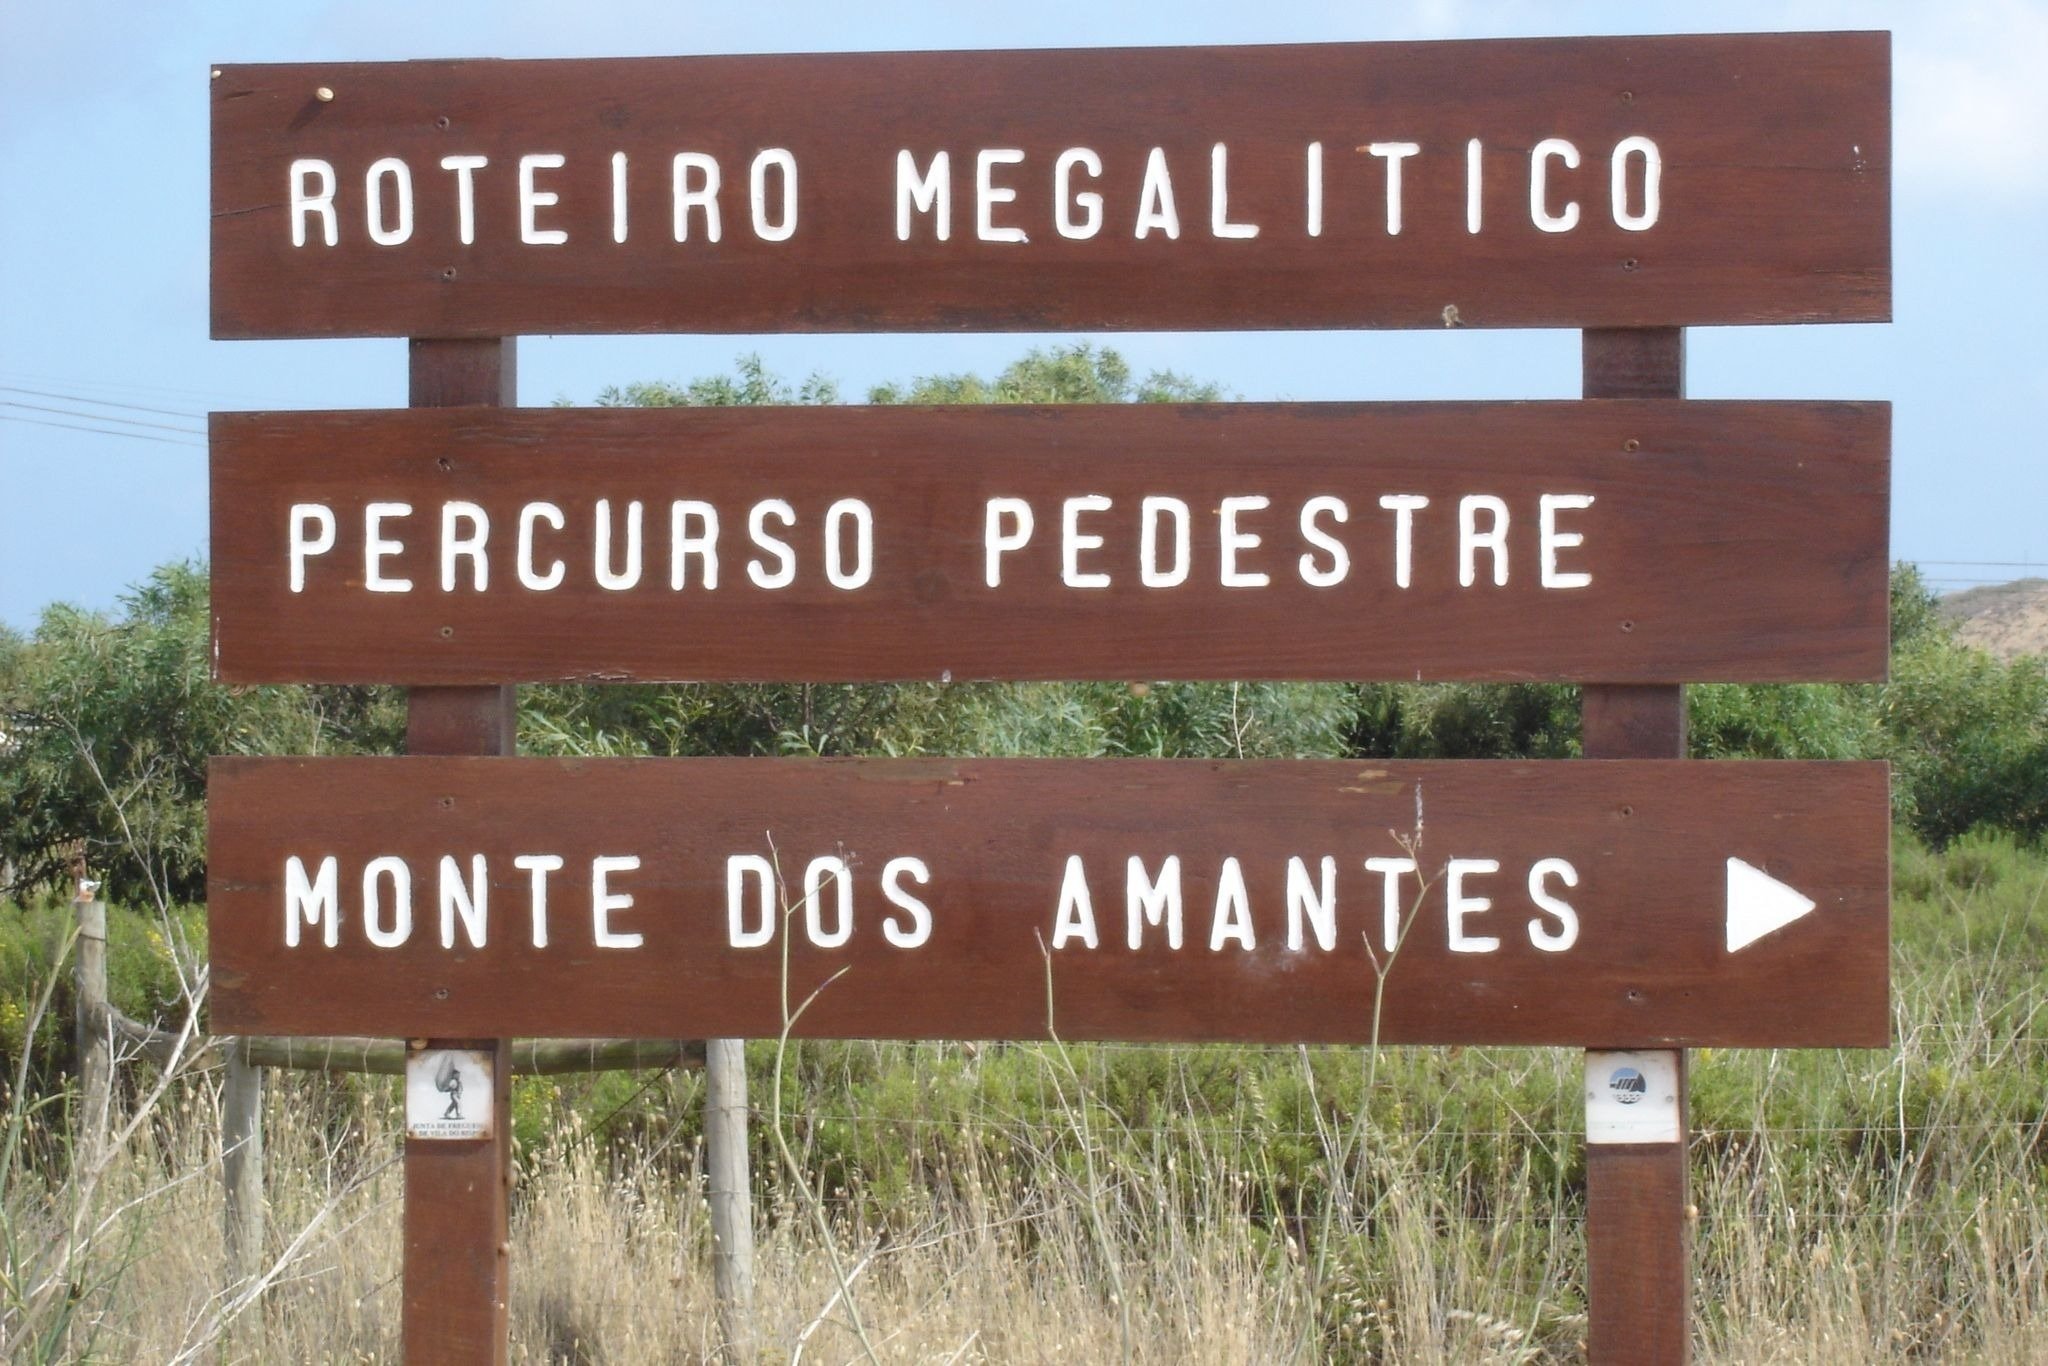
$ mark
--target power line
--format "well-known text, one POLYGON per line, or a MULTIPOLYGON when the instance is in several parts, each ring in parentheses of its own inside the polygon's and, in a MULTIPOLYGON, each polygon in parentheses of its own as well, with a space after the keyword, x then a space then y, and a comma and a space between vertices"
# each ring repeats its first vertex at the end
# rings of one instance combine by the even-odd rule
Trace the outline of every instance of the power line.
POLYGON ((0 413, 0 422, 13 422, 149 441, 204 450, 205 443, 198 441, 184 441, 143 432, 54 421, 43 419, 0 413))
POLYGON ((96 413, 82 412, 71 409, 0 399, 0 407, 86 419, 98 423, 110 423, 179 433, 194 436, 206 436, 205 430, 96 413))
POLYGON ((0 392, 21 394, 100 407, 108 407, 160 415, 204 420, 205 414, 184 410, 173 410, 94 398, 83 395, 62 393, 0 384, 0 392))
POLYGON ((1982 568, 2017 568, 2048 569, 2048 562, 1998 561, 1922 560, 1916 560, 1915 564, 1943 567, 1982 568))
POLYGON ((66 388, 95 390, 148 395, 165 395, 180 398, 219 399, 229 398, 254 402, 264 401, 257 395, 144 384, 0 370, 0 378, 12 382, 48 385, 66 388))

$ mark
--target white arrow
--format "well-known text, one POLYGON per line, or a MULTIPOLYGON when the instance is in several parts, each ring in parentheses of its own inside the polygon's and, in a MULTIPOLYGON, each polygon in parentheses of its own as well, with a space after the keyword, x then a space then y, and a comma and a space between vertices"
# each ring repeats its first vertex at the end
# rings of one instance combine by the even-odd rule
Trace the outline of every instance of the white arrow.
POLYGON ((1791 887, 1738 858, 1730 857, 1727 862, 1726 909, 1726 940, 1728 953, 1740 951, 1765 936, 1803 917, 1815 909, 1815 902, 1791 887))

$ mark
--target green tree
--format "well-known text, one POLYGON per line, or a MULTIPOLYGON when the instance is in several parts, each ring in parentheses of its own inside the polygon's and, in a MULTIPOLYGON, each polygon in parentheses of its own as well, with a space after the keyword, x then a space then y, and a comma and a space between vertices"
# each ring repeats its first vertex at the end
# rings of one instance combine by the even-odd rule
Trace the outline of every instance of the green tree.
MULTIPOLYGON (((1342 754, 1351 707, 1348 690, 1327 684, 961 684, 877 685, 697 685, 533 688, 522 691, 522 745, 532 752, 585 754, 1186 755, 1304 756, 1342 754)), ((1220 397, 1218 387, 1162 371, 1137 380, 1118 352, 1085 344, 1033 350, 991 379, 971 374, 926 376, 871 391, 871 402, 911 404, 992 403, 1208 402, 1220 397)), ((641 407, 834 402, 835 386, 819 376, 793 387, 747 356, 732 377, 701 378, 683 384, 643 383, 605 391, 600 402, 641 407)))
POLYGON ((223 688, 210 682, 210 626, 205 572, 192 562, 163 566, 125 598, 112 616, 60 604, 46 609, 32 635, 0 643, 0 713, 6 717, 7 743, 0 747, 0 853, 24 887, 60 878, 76 851, 124 897, 195 901, 203 896, 205 859, 204 782, 209 755, 354 752, 393 749, 402 733, 402 718, 390 690, 359 688, 223 688))

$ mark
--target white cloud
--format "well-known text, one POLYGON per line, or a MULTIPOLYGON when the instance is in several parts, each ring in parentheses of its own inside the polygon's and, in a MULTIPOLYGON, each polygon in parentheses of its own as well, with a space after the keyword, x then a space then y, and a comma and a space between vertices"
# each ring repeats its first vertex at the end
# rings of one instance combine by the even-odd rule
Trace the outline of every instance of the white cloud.
POLYGON ((1904 192, 1965 190, 1978 200, 2008 201, 2048 192, 2048 6, 2021 0, 1982 0, 1925 7, 1895 41, 1896 176, 1904 192))

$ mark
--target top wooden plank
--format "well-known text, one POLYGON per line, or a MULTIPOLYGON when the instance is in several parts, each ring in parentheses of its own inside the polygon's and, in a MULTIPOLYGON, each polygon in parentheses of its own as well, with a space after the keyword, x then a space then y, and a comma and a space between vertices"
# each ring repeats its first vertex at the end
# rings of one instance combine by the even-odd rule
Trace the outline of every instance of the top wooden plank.
POLYGON ((1888 34, 1835 33, 1294 46, 226 66, 213 77, 212 334, 219 338, 577 333, 1668 326, 1888 319, 1890 307, 1888 34))

